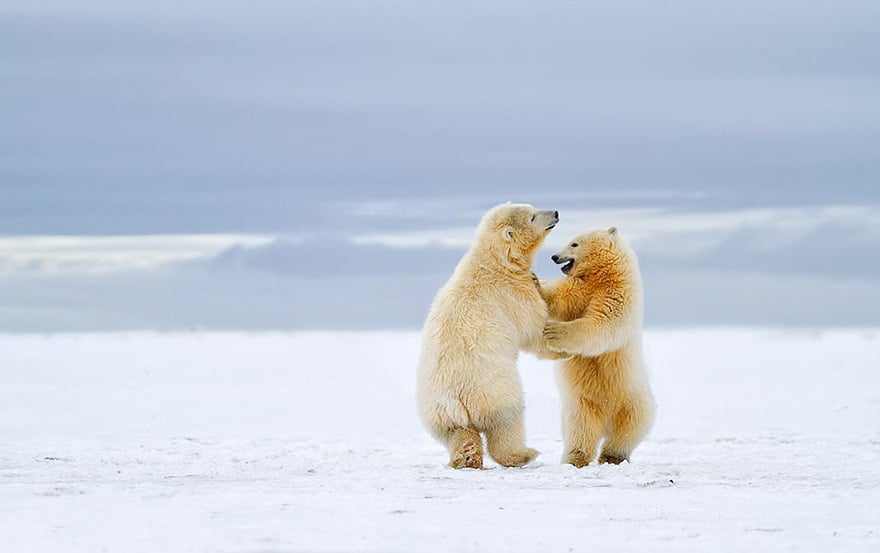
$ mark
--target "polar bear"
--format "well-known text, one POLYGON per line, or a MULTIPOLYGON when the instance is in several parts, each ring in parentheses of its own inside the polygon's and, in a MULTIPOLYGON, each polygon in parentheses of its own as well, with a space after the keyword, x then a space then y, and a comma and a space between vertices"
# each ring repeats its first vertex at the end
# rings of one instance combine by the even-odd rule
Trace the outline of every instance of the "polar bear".
POLYGON ((653 422, 655 405, 644 367, 641 342, 643 295, 637 257, 625 239, 613 228, 588 232, 575 238, 560 252, 551 257, 567 276, 551 283, 540 282, 540 291, 555 322, 548 323, 543 333, 548 349, 575 355, 558 364, 557 376, 560 389, 565 450, 562 461, 582 468, 597 457, 600 463, 619 463, 629 459, 631 453, 647 434, 653 422))
POLYGON ((417 379, 418 404, 421 418, 428 431, 449 449, 451 468, 483 468, 483 443, 481 434, 485 434, 488 453, 502 466, 522 466, 532 461, 539 453, 525 445, 523 392, 517 368, 517 359, 520 348, 542 357, 558 359, 564 357, 544 348, 543 331, 548 319, 547 307, 535 285, 531 271, 534 256, 545 237, 558 222, 558 211, 537 211, 532 205, 507 203, 493 208, 482 219, 472 246, 458 264, 452 276, 436 295, 424 327, 417 379))

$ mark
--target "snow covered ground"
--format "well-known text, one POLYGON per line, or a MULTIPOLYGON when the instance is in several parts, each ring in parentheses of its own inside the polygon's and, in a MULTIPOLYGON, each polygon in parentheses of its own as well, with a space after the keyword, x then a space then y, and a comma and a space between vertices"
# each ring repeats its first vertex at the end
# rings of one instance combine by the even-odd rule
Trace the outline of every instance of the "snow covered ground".
POLYGON ((211 333, 0 336, 0 552, 141 551, 283 552, 306 551, 880 551, 880 329, 811 331, 717 329, 648 331, 645 351, 659 407, 656 428, 627 465, 574 468, 558 464, 561 453, 557 396, 552 364, 523 355, 520 366, 526 388, 529 443, 543 452, 536 464, 522 469, 489 468, 480 472, 446 469, 446 452, 423 432, 414 415, 414 374, 419 341, 417 333, 211 333))

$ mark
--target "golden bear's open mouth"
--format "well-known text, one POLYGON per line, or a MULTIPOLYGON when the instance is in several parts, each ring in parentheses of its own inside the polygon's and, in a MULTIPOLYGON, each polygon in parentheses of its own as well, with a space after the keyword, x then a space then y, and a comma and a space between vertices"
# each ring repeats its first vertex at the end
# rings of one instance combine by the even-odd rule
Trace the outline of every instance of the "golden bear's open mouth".
POLYGON ((553 260, 557 265, 562 265, 561 270, 564 274, 568 274, 568 273, 572 268, 575 262, 575 258, 567 257, 553 256, 553 260))

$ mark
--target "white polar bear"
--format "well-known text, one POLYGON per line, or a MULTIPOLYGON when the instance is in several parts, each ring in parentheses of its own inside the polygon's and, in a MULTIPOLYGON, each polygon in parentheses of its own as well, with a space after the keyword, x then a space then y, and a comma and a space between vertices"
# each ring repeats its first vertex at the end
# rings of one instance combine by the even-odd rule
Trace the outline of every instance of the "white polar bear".
POLYGON ((558 222, 558 212, 537 210, 525 204, 503 204, 492 209, 482 219, 474 243, 435 298, 424 327, 417 386, 420 416, 430 433, 449 448, 451 466, 455 468, 483 468, 483 445, 481 434, 485 434, 489 455, 503 466, 521 466, 532 461, 539 453, 525 445, 523 392, 517 368, 518 350, 523 349, 546 358, 556 359, 568 357, 546 349, 542 334, 549 312, 533 279, 531 268, 534 256, 545 237, 558 222))

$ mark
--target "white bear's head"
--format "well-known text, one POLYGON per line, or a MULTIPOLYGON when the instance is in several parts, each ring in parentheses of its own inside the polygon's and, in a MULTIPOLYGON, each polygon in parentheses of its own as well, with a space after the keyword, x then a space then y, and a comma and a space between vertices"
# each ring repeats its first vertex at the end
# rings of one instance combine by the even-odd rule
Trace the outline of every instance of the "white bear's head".
POLYGON ((530 269, 534 256, 544 239, 559 221, 558 212, 554 210, 538 210, 528 204, 516 204, 506 203, 494 207, 485 214, 480 224, 477 237, 477 244, 488 249, 503 265, 514 270, 530 269))
POLYGON ((570 241, 567 246, 550 258, 557 264, 562 265, 561 269, 566 275, 574 277, 582 277, 604 268, 612 268, 621 269, 630 264, 635 258, 634 254, 628 244, 615 227, 611 227, 607 229, 592 230, 577 236, 570 241))

